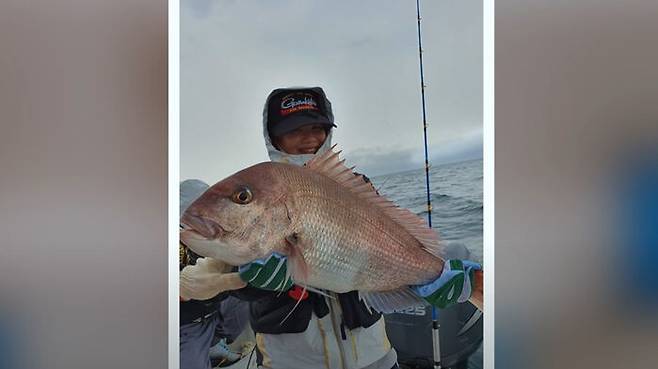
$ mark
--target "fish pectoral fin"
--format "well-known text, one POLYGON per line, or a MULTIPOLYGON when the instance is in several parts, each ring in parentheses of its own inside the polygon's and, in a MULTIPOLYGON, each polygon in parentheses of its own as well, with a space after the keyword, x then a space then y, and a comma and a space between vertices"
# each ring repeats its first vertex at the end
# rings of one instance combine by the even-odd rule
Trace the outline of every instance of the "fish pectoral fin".
POLYGON ((290 246, 295 247, 299 244, 299 234, 295 232, 285 237, 286 242, 290 245, 290 246))
POLYGON ((375 310, 381 313, 391 313, 411 307, 427 305, 410 287, 404 287, 399 289, 387 291, 359 291, 359 297, 365 302, 367 307, 375 310))
POLYGON ((288 248, 289 269, 293 277, 293 280, 297 282, 304 283, 308 280, 309 270, 308 266, 304 258, 303 251, 308 245, 309 240, 305 240, 299 233, 295 232, 285 237, 288 248))

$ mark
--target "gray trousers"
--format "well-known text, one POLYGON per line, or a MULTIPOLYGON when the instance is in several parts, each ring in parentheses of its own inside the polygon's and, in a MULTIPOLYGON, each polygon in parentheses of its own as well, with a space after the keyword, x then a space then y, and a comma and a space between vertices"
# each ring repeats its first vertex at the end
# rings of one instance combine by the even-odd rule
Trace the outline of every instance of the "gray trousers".
POLYGON ((180 369, 210 369, 211 367, 209 355, 209 351, 219 319, 219 314, 216 314, 211 317, 199 323, 192 323, 180 326, 180 369))
POLYGON ((219 312, 208 318, 198 323, 192 323, 180 326, 180 369, 210 369, 211 365, 209 356, 209 352, 217 329, 222 337, 226 337, 232 340, 238 337, 247 325, 249 317, 248 303, 240 300, 232 296, 229 296, 220 303, 219 312))

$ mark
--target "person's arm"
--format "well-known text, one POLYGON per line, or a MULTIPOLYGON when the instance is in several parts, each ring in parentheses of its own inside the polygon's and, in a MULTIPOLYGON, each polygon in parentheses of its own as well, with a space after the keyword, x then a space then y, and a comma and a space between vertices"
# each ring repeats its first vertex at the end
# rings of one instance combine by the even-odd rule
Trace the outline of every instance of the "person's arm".
MULTIPOLYGON (((426 284, 411 286, 413 290, 433 306, 440 308, 446 308, 452 305, 470 300, 481 310, 482 306, 482 272, 479 264, 466 260, 446 260, 441 275, 426 284)), ((295 283, 287 277, 287 257, 274 252, 267 258, 259 259, 238 268, 241 279, 249 285, 245 288, 231 292, 238 298, 251 301, 289 290, 295 283)))
POLYGON ((244 285, 244 287, 232 290, 227 293, 241 300, 248 301, 253 301, 278 295, 282 292, 290 290, 294 283, 287 274, 287 258, 282 254, 274 253, 266 258, 255 260, 239 267, 236 273, 244 285))
POLYGON ((240 278, 250 286, 263 290, 276 291, 280 292, 289 290, 294 284, 290 276, 287 271, 287 256, 274 252, 267 257, 262 259, 258 259, 239 267, 239 272, 240 278))
POLYGON ((222 292, 239 289, 245 287, 246 283, 241 279, 239 273, 235 272, 227 272, 227 266, 223 262, 209 258, 199 258, 194 265, 186 265, 180 273, 180 301, 186 301, 191 299, 198 300, 206 300, 212 298, 222 292))
POLYGON ((443 269, 440 275, 435 279, 425 284, 421 285, 411 286, 415 292, 433 306, 443 309, 458 303, 462 303, 470 300, 477 307, 482 311, 482 273, 480 264, 465 260, 452 259, 454 260, 445 260, 443 269))

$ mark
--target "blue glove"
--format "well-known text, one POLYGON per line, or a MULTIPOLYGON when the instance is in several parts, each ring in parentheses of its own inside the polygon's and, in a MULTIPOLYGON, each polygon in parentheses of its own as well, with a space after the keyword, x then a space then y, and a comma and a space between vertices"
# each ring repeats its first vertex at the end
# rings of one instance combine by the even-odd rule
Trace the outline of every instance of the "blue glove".
POLYGON ((287 291, 294 285, 287 272, 287 257, 277 253, 273 253, 265 259, 258 259, 239 267, 239 274, 241 279, 245 282, 254 287, 267 290, 278 291, 287 291))
POLYGON ((426 284, 422 285, 411 286, 412 289, 432 305, 439 308, 443 309, 455 304, 465 302, 469 299, 474 288, 474 272, 481 269, 481 265, 467 260, 446 260, 441 275, 436 279, 426 284))

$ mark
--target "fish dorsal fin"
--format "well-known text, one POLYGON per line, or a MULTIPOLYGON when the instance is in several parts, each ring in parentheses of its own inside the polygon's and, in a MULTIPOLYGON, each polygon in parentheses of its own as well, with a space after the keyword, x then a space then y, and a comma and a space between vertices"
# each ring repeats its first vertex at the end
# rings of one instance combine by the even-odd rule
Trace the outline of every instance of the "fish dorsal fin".
POLYGON ((337 182, 348 190, 356 194, 361 198, 378 207, 387 215, 405 229, 422 244, 425 250, 438 257, 443 258, 443 249, 439 241, 438 235, 434 230, 430 229, 424 220, 410 211, 399 207, 391 201, 378 194, 373 185, 365 180, 362 175, 354 173, 354 167, 350 168, 344 165, 344 159, 340 159, 339 155, 341 151, 334 152, 335 144, 331 149, 320 155, 314 157, 305 164, 307 168, 330 178, 337 182))

